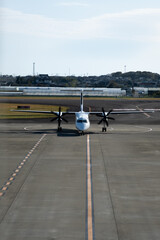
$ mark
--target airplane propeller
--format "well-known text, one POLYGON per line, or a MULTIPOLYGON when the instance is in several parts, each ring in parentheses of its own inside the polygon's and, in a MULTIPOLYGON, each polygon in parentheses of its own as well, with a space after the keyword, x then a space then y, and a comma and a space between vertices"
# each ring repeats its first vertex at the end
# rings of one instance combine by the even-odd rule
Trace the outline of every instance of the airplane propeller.
POLYGON ((110 110, 106 115, 103 107, 102 110, 102 114, 97 114, 98 117, 102 117, 102 119, 97 123, 100 124, 103 122, 104 124, 104 128, 103 126, 102 131, 106 131, 106 129, 105 125, 107 125, 108 128, 109 125, 108 120, 116 120, 114 118, 110 117, 109 118, 110 113, 114 110, 110 110))
POLYGON ((61 131, 62 130, 61 126, 61 122, 64 121, 67 123, 69 122, 64 118, 62 117, 67 113, 62 113, 61 111, 61 107, 59 107, 59 112, 53 112, 53 111, 51 112, 57 116, 53 118, 52 117, 51 122, 57 120, 58 122, 58 131, 61 131))

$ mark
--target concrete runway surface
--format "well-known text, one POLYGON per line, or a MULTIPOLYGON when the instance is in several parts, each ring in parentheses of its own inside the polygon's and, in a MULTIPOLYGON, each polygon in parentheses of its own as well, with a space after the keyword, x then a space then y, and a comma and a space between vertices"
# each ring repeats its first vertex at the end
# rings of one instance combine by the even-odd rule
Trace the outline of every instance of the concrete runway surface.
POLYGON ((58 239, 78 240, 82 239, 89 240, 159 240, 160 234, 160 125, 146 125, 114 124, 110 126, 107 133, 102 133, 100 126, 93 124, 87 134, 83 136, 78 135, 73 124, 64 125, 63 133, 57 134, 55 124, 43 122, 34 123, 20 122, 15 122, 6 123, 2 122, 0 124, 0 201, 0 240, 51 240, 58 239))

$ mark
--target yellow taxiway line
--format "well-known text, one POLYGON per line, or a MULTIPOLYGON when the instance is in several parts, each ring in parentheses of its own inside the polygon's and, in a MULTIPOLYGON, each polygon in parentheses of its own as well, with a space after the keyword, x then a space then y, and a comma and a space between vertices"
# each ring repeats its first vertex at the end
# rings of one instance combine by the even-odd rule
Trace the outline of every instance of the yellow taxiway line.
POLYGON ((87 193, 86 191, 87 197, 87 211, 86 215, 87 217, 86 221, 87 221, 86 225, 87 229, 87 240, 93 240, 94 238, 94 230, 93 207, 93 203, 92 186, 92 180, 91 165, 90 148, 90 138, 88 134, 87 136, 87 177, 86 175, 87 183, 87 193))

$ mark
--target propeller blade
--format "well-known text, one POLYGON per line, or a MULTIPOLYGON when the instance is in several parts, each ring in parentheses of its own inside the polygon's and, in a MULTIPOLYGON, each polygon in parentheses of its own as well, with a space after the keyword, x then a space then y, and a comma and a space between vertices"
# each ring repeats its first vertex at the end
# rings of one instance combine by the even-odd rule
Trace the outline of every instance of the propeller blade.
POLYGON ((104 116, 105 116, 105 112, 103 107, 102 106, 102 111, 104 116))
POLYGON ((53 118, 50 120, 51 122, 57 120, 57 117, 53 118))
POLYGON ((103 117, 98 123, 99 124, 103 123, 101 122, 104 121, 103 117))
POLYGON ((109 126, 109 125, 107 120, 103 118, 104 119, 102 119, 97 123, 100 124, 103 122, 108 126, 109 126))
POLYGON ((56 115, 57 117, 58 115, 58 113, 53 111, 51 111, 51 113, 56 115))
POLYGON ((101 117, 103 117, 103 115, 99 113, 97 114, 96 115, 96 116, 101 117))
POLYGON ((61 117, 61 119, 67 123, 68 123, 68 119, 67 121, 66 119, 61 117))
POLYGON ((110 115, 110 114, 113 110, 112 109, 107 112, 107 114, 106 114, 104 109, 102 106, 102 114, 99 113, 95 115, 102 118, 98 123, 99 124, 101 124, 103 121, 105 125, 106 124, 108 127, 109 125, 108 120, 116 120, 113 118, 108 116, 110 115))
POLYGON ((111 120, 115 120, 115 118, 110 117, 106 117, 111 120))
POLYGON ((107 116, 114 110, 111 109, 107 114, 107 116))
POLYGON ((50 111, 55 115, 57 116, 50 120, 53 121, 57 120, 58 122, 58 131, 61 130, 61 122, 63 121, 67 123, 69 122, 65 119, 66 118, 61 117, 67 114, 67 112, 63 113, 61 111, 61 106, 59 106, 58 112, 50 111))

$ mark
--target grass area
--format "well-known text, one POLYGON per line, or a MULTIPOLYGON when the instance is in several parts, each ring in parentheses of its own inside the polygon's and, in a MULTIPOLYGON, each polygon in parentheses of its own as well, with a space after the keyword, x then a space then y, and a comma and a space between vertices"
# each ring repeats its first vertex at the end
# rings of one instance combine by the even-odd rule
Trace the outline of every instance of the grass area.
MULTIPOLYGON (((26 118, 30 118, 28 119, 35 118, 42 118, 53 117, 53 115, 51 114, 45 114, 33 113, 15 112, 9 111, 12 109, 17 109, 17 106, 30 106, 30 110, 50 111, 58 111, 58 106, 49 105, 35 104, 30 104, 8 103, 0 103, 0 119, 9 119, 26 118)), ((160 98, 148 98, 150 97, 144 98, 131 98, 125 97, 121 98, 101 97, 85 97, 85 100, 122 100, 141 100, 146 101, 144 100, 156 101, 160 101, 160 98)), ((2 99, 10 100, 11 99, 31 99, 29 100, 36 99, 62 99, 62 97, 50 97, 42 96, 38 97, 26 96, 21 96, 7 97, 3 96, 5 97, 0 97, 2 99)), ((80 97, 63 97, 63 99, 69 99, 71 100, 80 99, 80 97)), ((66 111, 67 109, 66 107, 62 107, 62 111, 66 111)))
MULTIPOLYGON (((24 104, 8 103, 0 103, 0 119, 8 119, 27 118, 31 119, 36 118, 40 118, 53 117, 53 115, 51 114, 47 114, 33 113, 15 112, 9 111, 12 109, 17 110, 17 106, 30 106, 30 109, 28 110, 32 110, 49 111, 58 111, 59 107, 58 106, 48 105, 29 104, 24 104)), ((66 111, 67 109, 64 107, 61 108, 62 111, 66 111)))

